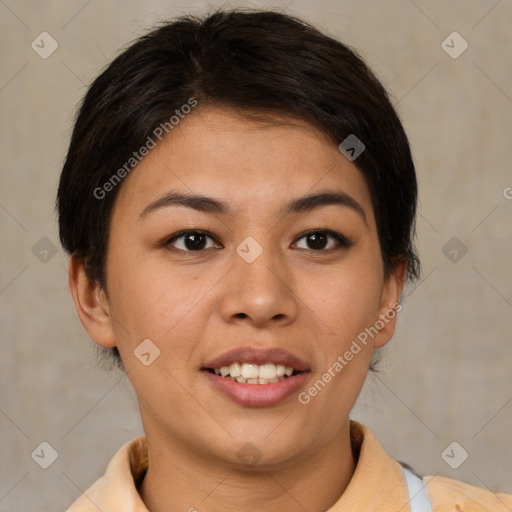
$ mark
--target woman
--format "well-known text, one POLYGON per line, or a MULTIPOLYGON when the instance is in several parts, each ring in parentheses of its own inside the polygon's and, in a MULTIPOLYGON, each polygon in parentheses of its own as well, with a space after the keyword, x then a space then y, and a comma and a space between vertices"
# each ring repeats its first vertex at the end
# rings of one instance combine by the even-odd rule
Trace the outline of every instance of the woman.
POLYGON ((382 86, 355 52, 298 19, 275 12, 219 11, 203 19, 185 17, 153 30, 120 54, 89 88, 77 118, 57 193, 61 244, 70 255, 70 287, 81 321, 93 340, 110 353, 126 372, 136 392, 145 434, 120 448, 102 477, 73 504, 69 511, 286 511, 511 510, 512 498, 441 477, 421 477, 386 455, 368 428, 348 418, 377 350, 393 337, 404 283, 419 276, 419 263, 413 244, 417 187, 407 136, 382 86))

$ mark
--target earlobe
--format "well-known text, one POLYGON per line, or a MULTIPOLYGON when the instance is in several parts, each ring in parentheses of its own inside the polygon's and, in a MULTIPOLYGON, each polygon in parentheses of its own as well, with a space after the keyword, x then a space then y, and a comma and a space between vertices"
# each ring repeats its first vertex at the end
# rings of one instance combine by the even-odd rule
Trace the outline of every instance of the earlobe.
POLYGON ((73 254, 69 261, 69 285, 80 320, 91 338, 98 344, 104 347, 111 348, 116 346, 116 342, 114 332, 112 328, 112 318, 110 314, 108 302, 104 291, 98 283, 93 281, 87 276, 82 258, 73 254))
POLYGON ((402 307, 400 303, 401 295, 406 275, 406 261, 396 265, 393 271, 386 281, 383 288, 381 303, 378 319, 376 321, 376 326, 379 331, 374 340, 374 349, 383 347, 392 337, 395 330, 398 314, 402 307))

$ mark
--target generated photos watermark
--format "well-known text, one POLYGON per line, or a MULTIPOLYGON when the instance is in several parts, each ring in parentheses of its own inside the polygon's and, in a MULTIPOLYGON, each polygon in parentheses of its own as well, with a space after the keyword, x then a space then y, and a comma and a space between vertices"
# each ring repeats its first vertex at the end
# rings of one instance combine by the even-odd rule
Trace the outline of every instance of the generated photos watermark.
POLYGON ((99 200, 104 199, 108 193, 112 191, 137 165, 143 158, 149 154, 150 150, 156 147, 157 143, 156 139, 161 141, 163 137, 176 127, 182 119, 191 112, 193 108, 197 106, 198 102, 195 98, 191 97, 188 101, 175 111, 176 115, 172 115, 168 121, 162 123, 153 130, 152 135, 148 136, 144 145, 140 147, 138 151, 134 151, 129 159, 100 187, 96 187, 93 192, 94 197, 99 200))
POLYGON ((305 405, 309 403, 313 397, 317 396, 333 378, 341 372, 358 353, 362 351, 362 346, 366 346, 369 340, 374 338, 385 326, 389 322, 396 317, 397 313, 401 311, 403 307, 400 303, 394 303, 386 312, 379 315, 379 319, 370 327, 368 327, 358 334, 357 338, 353 340, 349 348, 343 354, 338 356, 335 362, 306 390, 299 393, 298 400, 301 404, 305 405))

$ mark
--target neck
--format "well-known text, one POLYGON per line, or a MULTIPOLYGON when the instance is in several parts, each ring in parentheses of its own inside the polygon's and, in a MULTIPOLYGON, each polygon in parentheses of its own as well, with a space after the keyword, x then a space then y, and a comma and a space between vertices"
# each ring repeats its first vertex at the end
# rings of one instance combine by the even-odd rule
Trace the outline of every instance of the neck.
POLYGON ((356 462, 351 443, 348 421, 333 439, 311 455, 304 457, 297 463, 262 470, 252 469, 242 469, 229 464, 222 464, 186 449, 182 444, 166 439, 165 443, 146 432, 149 454, 150 465, 140 488, 140 496, 150 512, 189 511, 227 512, 231 511, 258 512, 262 510, 269 512, 288 510, 322 512, 330 508, 344 492, 355 470, 356 462))

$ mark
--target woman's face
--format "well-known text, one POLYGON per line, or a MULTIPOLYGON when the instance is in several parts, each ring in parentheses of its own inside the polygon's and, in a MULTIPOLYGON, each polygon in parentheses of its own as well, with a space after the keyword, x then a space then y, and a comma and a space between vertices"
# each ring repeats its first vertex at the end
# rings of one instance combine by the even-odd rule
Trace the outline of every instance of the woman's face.
POLYGON ((392 335, 401 283, 397 273, 384 280, 382 260, 369 191, 361 172, 321 133, 306 123, 257 124, 227 109, 207 107, 189 114, 124 180, 112 214, 106 267, 108 298, 104 303, 110 326, 102 330, 88 329, 95 341, 105 346, 117 345, 130 380, 138 396, 143 423, 149 437, 171 440, 190 452, 237 464, 245 457, 249 441, 261 464, 286 464, 326 447, 347 426, 348 416, 365 379, 374 346, 382 346, 392 335), (177 194, 212 198, 189 200, 188 206, 177 202, 177 194), (266 379, 249 384, 231 378, 240 371, 248 378, 266 379), (293 376, 282 376, 282 366, 295 368, 293 376), (230 367, 230 375, 216 375, 222 367, 230 367), (303 198, 325 193, 324 201, 303 198))

